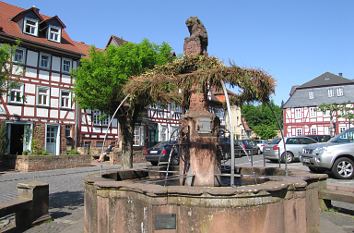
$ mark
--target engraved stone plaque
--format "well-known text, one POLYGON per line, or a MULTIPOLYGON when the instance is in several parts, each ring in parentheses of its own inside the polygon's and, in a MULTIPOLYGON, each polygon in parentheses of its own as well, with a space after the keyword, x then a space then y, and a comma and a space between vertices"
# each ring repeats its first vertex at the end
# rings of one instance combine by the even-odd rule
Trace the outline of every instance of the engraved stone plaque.
POLYGON ((155 228, 156 230, 169 229, 176 229, 176 214, 160 214, 155 216, 155 228))
POLYGON ((197 132, 200 134, 211 133, 212 131, 211 119, 206 117, 201 117, 197 119, 197 132))

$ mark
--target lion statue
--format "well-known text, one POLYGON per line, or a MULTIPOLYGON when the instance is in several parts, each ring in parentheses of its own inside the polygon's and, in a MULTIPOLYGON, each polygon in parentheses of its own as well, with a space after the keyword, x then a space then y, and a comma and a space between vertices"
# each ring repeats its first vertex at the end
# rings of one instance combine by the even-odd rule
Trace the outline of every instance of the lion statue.
POLYGON ((185 39, 185 47, 188 47, 188 43, 193 42, 200 44, 200 54, 205 55, 207 55, 208 37, 206 29, 203 24, 199 19, 198 17, 192 16, 193 17, 189 17, 186 21, 186 25, 188 28, 190 35, 190 37, 185 39))

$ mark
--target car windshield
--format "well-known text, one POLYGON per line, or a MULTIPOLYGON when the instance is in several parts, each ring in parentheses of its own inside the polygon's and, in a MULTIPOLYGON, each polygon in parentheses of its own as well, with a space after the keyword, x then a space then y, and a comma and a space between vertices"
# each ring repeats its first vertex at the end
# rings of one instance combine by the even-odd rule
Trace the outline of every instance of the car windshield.
POLYGON ((281 138, 277 138, 273 139, 270 143, 271 144, 278 144, 281 140, 281 138))
POLYGON ((340 134, 329 140, 329 142, 336 143, 345 143, 354 142, 354 129, 349 129, 345 131, 340 134))

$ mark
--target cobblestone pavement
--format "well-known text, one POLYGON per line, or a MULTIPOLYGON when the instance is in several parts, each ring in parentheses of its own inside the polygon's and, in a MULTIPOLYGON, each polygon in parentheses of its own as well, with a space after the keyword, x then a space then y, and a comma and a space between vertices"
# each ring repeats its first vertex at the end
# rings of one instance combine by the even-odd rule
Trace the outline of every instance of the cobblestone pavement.
MULTIPOLYGON (((120 165, 111 165, 102 163, 95 166, 66 169, 62 169, 34 172, 16 172, 12 171, 0 174, 0 202, 5 202, 14 198, 17 196, 17 191, 16 187, 17 183, 29 181, 33 179, 49 183, 49 199, 50 207, 49 211, 53 220, 33 227, 25 232, 28 233, 57 233, 67 231, 72 228, 74 232, 83 232, 83 212, 84 196, 83 192, 84 188, 83 178, 90 174, 119 169, 120 165)), ((147 164, 136 164, 135 167, 146 165, 147 164)))
MULTIPOLYGON (((34 179, 49 183, 50 201, 50 214, 53 220, 33 227, 27 230, 26 233, 79 233, 83 232, 83 180, 88 174, 102 172, 119 169, 117 165, 113 166, 106 164, 100 164, 95 166, 69 169, 62 169, 46 171, 22 173, 16 172, 7 172, 0 175, 0 203, 13 198, 17 196, 16 184, 22 182, 34 179)), ((335 211, 325 212, 321 214, 321 233, 354 233, 354 208, 352 208, 345 214, 339 213, 335 211)), ((329 179, 329 183, 336 183, 340 182, 346 185, 352 186, 354 181, 342 181, 329 179)), ((306 169, 300 163, 289 164, 289 169, 306 169)), ((254 157, 255 166, 262 166, 263 163, 260 157, 254 157)), ((238 160, 236 163, 244 166, 250 163, 242 157, 243 160, 238 160)), ((133 166, 138 168, 147 164, 137 164, 133 166)), ((275 163, 271 164, 267 164, 267 166, 278 166, 275 163)), ((349 207, 346 203, 343 207, 349 207)))

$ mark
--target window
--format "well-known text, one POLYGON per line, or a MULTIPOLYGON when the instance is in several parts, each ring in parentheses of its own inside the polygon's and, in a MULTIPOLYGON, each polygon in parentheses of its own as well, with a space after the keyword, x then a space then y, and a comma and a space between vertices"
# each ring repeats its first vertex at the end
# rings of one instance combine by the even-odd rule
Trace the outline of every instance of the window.
POLYGON ((64 59, 63 62, 62 68, 63 72, 65 72, 69 73, 71 68, 71 61, 69 60, 64 59))
POLYGON ((37 94, 37 104, 39 105, 48 106, 49 104, 49 88, 45 87, 38 87, 37 94))
POLYGON ((24 63, 25 59, 25 50, 21 48, 17 48, 14 54, 13 59, 14 62, 23 63, 24 63))
POLYGON ((340 133, 344 132, 346 129, 345 127, 340 127, 339 130, 340 133))
POLYGON ((301 108, 296 108, 295 111, 295 119, 299 119, 302 118, 302 113, 301 108))
POLYGON ((71 126, 69 125, 65 125, 65 135, 66 139, 67 137, 71 137, 71 126))
POLYGON ((309 109, 310 113, 310 117, 316 117, 316 108, 314 107, 310 107, 309 109))
POLYGON ((24 23, 24 33, 36 36, 38 35, 38 20, 33 19, 25 18, 24 23))
POLYGON ((333 97, 334 95, 334 89, 333 90, 332 88, 327 90, 328 92, 328 97, 333 97))
POLYGON ((302 135, 302 130, 303 129, 299 128, 297 129, 296 130, 296 134, 297 136, 302 135))
POLYGON ((315 92, 311 91, 309 93, 309 99, 314 99, 314 93, 315 92))
POLYGON ((92 112, 93 116, 93 124, 95 125, 99 125, 103 126, 108 125, 109 121, 109 116, 108 116, 105 114, 98 110, 95 110, 92 112))
POLYGON ((50 65, 50 56, 47 54, 41 54, 40 57, 40 67, 49 69, 50 65))
POLYGON ((317 132, 316 128, 311 128, 311 133, 312 135, 316 135, 317 133, 317 132))
POLYGON ((60 97, 61 95, 60 100, 60 106, 64 108, 70 108, 71 106, 71 95, 70 91, 66 90, 61 90, 60 97))
POLYGON ((134 132, 133 145, 136 146, 143 146, 144 144, 144 139, 143 141, 144 136, 143 127, 141 126, 135 126, 134 128, 134 132))
POLYGON ((48 40, 54 41, 56 42, 60 42, 61 40, 61 29, 58 27, 53 26, 49 26, 48 33, 48 40))
POLYGON ((344 89, 341 87, 336 89, 337 95, 338 96, 343 96, 344 94, 344 89))
POLYGON ((23 92, 23 84, 14 84, 14 87, 11 88, 9 92, 9 96, 8 101, 14 103, 22 103, 23 101, 22 102, 23 92))

